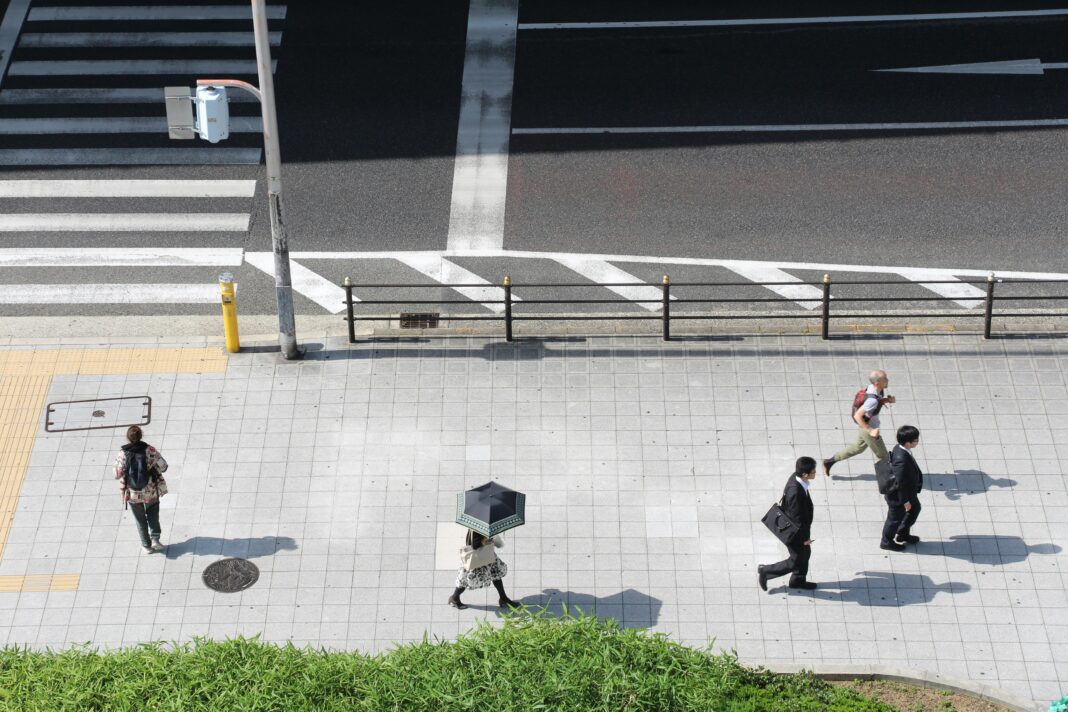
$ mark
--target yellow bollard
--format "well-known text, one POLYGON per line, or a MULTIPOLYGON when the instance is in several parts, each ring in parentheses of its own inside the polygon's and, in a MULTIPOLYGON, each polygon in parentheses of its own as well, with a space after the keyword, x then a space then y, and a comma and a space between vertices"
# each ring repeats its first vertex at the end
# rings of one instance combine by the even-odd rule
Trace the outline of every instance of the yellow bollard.
POLYGON ((219 276, 223 320, 226 346, 226 350, 230 353, 236 353, 240 351, 235 288, 232 273, 224 273, 219 276))

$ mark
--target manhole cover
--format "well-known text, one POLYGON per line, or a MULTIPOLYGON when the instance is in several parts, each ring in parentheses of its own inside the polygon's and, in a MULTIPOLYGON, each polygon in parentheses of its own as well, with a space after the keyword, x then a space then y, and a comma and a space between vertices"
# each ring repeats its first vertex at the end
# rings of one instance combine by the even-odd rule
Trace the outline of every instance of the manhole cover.
POLYGON ((244 590, 255 584, 259 576, 259 570, 253 563, 247 560, 238 558, 226 558, 213 563, 204 570, 202 578, 207 587, 220 592, 236 592, 244 590))

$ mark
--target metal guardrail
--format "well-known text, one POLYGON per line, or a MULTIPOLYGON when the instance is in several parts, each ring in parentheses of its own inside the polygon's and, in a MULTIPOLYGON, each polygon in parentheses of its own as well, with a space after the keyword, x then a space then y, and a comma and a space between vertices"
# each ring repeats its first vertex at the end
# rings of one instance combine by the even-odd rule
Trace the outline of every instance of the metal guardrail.
POLYGON ((354 284, 346 277, 342 285, 345 291, 349 342, 356 343, 355 325, 357 321, 384 321, 395 317, 378 315, 356 315, 354 305, 402 305, 497 304, 504 307, 499 315, 481 314, 451 314, 441 317, 455 321, 503 321, 506 341, 514 341, 513 326, 518 321, 662 321, 662 339, 671 340, 671 321, 718 320, 820 319, 822 340, 829 339, 831 319, 857 318, 946 317, 948 312, 868 313, 832 313, 831 304, 847 303, 983 301, 983 312, 961 311, 957 318, 982 318, 984 338, 991 338, 993 318, 1049 318, 1068 317, 1068 312, 994 312, 997 301, 1068 301, 1068 295, 1008 295, 996 293, 995 286, 999 284, 1068 284, 1068 279, 1001 279, 992 274, 985 279, 921 280, 850 280, 834 282, 837 286, 864 286, 880 289, 893 285, 939 285, 986 284, 983 298, 936 296, 884 296, 860 297, 832 296, 832 278, 826 273, 820 282, 672 282, 667 275, 662 277, 660 298, 654 299, 513 299, 514 287, 550 289, 651 286, 635 283, 534 283, 514 284, 507 275, 499 286, 503 290, 503 299, 376 299, 353 301, 353 290, 396 289, 486 288, 497 286, 488 284, 354 284), (672 294, 672 288, 702 287, 725 288, 781 287, 813 286, 821 289, 821 297, 762 297, 678 298, 672 294), (555 314, 515 314, 516 305, 644 304, 659 304, 660 314, 643 315, 555 314), (673 313, 672 305, 795 303, 816 302, 820 307, 819 313, 766 312, 754 314, 673 313))

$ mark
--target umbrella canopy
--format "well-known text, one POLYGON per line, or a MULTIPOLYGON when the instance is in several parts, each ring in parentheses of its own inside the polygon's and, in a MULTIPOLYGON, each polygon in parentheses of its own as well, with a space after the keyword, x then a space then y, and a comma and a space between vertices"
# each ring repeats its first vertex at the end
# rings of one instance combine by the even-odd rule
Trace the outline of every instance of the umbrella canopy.
POLYGON ((457 495, 457 505, 456 522, 485 536, 492 536, 525 523, 525 495, 493 482, 490 482, 457 495))

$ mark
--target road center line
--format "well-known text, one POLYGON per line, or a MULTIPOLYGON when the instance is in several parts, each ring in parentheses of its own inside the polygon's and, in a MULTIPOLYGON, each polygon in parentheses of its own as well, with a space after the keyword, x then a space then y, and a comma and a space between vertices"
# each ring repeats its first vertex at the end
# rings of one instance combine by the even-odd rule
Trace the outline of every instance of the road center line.
POLYGON ((450 249, 501 249, 503 241, 507 181, 518 0, 472 0, 470 4, 453 184, 447 244, 450 249))
POLYGON ((631 21, 599 22, 556 22, 520 23, 518 30, 568 30, 601 29, 671 28, 682 27, 721 27, 866 23, 992 19, 1061 16, 1068 15, 1068 9, 1036 10, 910 14, 832 16, 812 17, 719 19, 705 20, 631 21))
POLYGON ((584 135, 607 134, 678 134, 701 133, 756 133, 862 131, 923 130, 1014 128, 1054 127, 1068 126, 1068 119, 1035 119, 1030 120, 920 122, 836 123, 796 124, 724 125, 660 126, 632 127, 564 127, 512 128, 513 135, 584 135))

